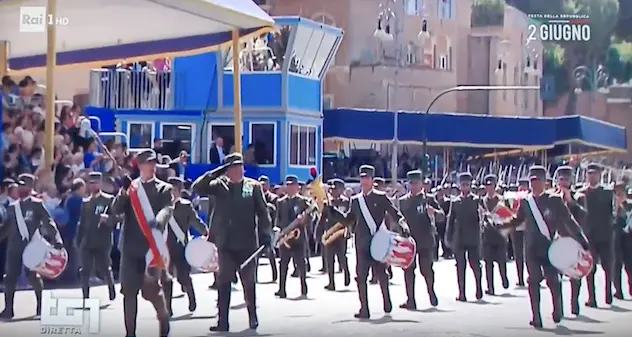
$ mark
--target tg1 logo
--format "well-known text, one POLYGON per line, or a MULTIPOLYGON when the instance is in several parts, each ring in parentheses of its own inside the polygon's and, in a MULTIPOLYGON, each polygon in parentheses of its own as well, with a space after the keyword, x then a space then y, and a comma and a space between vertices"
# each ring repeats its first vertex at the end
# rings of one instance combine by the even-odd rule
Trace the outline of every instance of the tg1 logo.
POLYGON ((44 292, 42 296, 42 310, 40 324, 41 324, 40 333, 47 335, 70 335, 83 333, 84 319, 84 312, 88 313, 88 332, 91 334, 97 334, 100 330, 99 326, 100 322, 100 301, 96 299, 68 298, 55 298, 51 296, 50 292, 44 292), (87 310, 83 310, 84 305, 87 310))

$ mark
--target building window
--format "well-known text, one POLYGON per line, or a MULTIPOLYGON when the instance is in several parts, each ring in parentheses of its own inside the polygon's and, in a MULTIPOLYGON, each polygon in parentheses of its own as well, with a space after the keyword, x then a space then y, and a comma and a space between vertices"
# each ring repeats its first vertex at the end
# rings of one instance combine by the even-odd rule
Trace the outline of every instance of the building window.
MULTIPOLYGON (((518 85, 519 77, 518 68, 519 67, 515 66, 514 67, 513 81, 514 85, 518 85)), ((518 107, 518 99, 519 91, 513 91, 514 102, 514 106, 518 107)))
POLYGON ((290 145, 289 149, 290 155, 290 165, 307 166, 312 166, 316 164, 316 126, 308 126, 291 124, 290 129, 291 129, 290 136, 290 145))
POLYGON ((440 55, 439 60, 439 68, 442 70, 447 70, 448 60, 446 55, 440 55))
POLYGON ((434 46, 433 44, 432 60, 433 58, 432 68, 435 69, 437 68, 437 48, 436 43, 434 46))
POLYGON ((408 65, 413 65, 417 63, 417 58, 416 60, 417 52, 417 47, 411 42, 407 43, 407 48, 406 61, 408 65))
MULTIPOLYGON (((529 100, 530 94, 529 96, 528 92, 524 92, 523 95, 523 108, 526 110, 530 109, 529 108, 529 100)), ((521 85, 525 86, 528 85, 529 81, 529 77, 528 74, 525 73, 523 76, 523 82, 521 85)))
POLYGON ((272 122, 268 123, 250 123, 250 145, 254 146, 255 156, 255 160, 258 165, 275 165, 276 151, 276 123, 272 122))
POLYGON ((453 70, 453 52, 452 47, 449 47, 448 50, 448 68, 449 70, 453 70))
MULTIPOLYGON (((502 65, 502 84, 503 86, 507 86, 507 64, 503 62, 502 65)), ((507 90, 502 90, 502 97, 503 101, 506 101, 507 99, 507 90)))
POLYGON ((332 109, 334 106, 334 95, 332 94, 324 94, 323 97, 322 107, 324 110, 328 109, 332 109))
POLYGON ((437 6, 438 11, 438 15, 440 19, 452 19, 453 3, 454 0, 436 0, 438 1, 437 6))
POLYGON ((176 158, 182 150, 190 154, 192 153, 192 145, 195 133, 193 124, 189 124, 177 123, 179 124, 161 123, 161 138, 163 150, 163 154, 169 155, 170 158, 176 158))
POLYGON ((222 139, 222 147, 225 154, 229 154, 234 149, 232 149, 235 143, 234 136, 234 125, 230 124, 214 124, 209 126, 209 136, 210 134, 209 148, 213 148, 215 145, 215 141, 218 137, 222 139))
POLYGON ((153 143, 154 137, 154 122, 128 122, 128 131, 127 135, 129 144, 128 143, 129 150, 151 148, 153 143))
POLYGON ((406 0, 406 14, 409 15, 419 15, 421 14, 423 9, 423 5, 422 0, 406 0))

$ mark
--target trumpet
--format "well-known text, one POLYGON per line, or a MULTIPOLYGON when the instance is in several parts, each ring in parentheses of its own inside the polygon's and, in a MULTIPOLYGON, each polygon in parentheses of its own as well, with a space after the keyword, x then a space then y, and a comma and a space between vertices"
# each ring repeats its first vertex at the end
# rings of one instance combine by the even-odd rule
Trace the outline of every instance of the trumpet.
POLYGON ((347 236, 348 230, 346 226, 339 222, 324 232, 321 238, 321 243, 325 246, 327 246, 334 242, 340 238, 347 236))

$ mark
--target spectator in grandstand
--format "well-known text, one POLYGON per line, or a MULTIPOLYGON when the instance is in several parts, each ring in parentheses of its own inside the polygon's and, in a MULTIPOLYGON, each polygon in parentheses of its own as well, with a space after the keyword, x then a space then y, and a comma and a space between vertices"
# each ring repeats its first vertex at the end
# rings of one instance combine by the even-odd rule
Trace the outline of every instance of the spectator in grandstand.
POLYGON ((184 180, 186 175, 186 170, 188 166, 189 154, 185 151, 184 150, 179 152, 179 157, 167 163, 170 169, 172 169, 174 175, 184 180))
POLYGON ((218 136, 211 145, 210 153, 209 155, 209 159, 211 164, 222 164, 226 155, 226 153, 224 147, 224 142, 223 138, 218 136))

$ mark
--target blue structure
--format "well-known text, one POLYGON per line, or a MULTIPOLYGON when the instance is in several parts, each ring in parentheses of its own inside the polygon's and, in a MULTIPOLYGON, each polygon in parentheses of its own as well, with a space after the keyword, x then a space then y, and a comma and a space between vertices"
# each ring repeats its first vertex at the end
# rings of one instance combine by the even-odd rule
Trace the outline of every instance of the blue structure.
MULTIPOLYGON (((323 140, 322 109, 322 80, 342 40, 343 33, 340 29, 298 17, 276 17, 275 21, 278 34, 269 33, 264 38, 270 46, 279 42, 284 45, 284 55, 273 55, 279 66, 273 70, 241 71, 241 89, 243 145, 265 143, 268 154, 263 162, 259 162, 256 169, 247 170, 251 176, 265 174, 274 182, 280 182, 286 174, 295 174, 302 180, 309 179, 309 168, 316 167, 320 172, 323 140)), ((111 110, 92 106, 86 109, 87 113, 101 119, 101 131, 117 131, 127 134, 132 149, 137 145, 150 146, 153 139, 163 138, 165 127, 176 125, 187 128, 191 136, 192 171, 202 171, 208 168, 209 152, 212 140, 216 135, 232 139, 232 133, 225 130, 233 125, 233 75, 229 50, 175 58, 172 67, 173 110, 111 110)))

